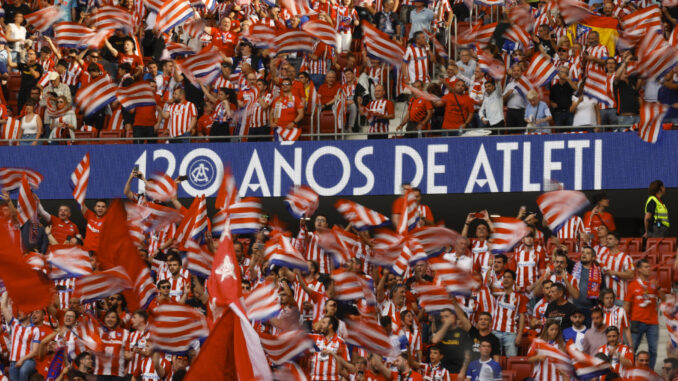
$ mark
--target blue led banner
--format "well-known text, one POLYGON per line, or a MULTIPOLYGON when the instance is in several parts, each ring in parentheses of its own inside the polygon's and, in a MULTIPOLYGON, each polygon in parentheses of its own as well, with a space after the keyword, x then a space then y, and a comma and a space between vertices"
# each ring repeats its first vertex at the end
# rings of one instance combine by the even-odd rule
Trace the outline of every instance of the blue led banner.
MULTIPOLYGON (((664 131, 657 145, 644 143, 633 133, 567 134, 532 136, 513 135, 492 137, 326 141, 303 141, 288 145, 273 143, 158 144, 148 145, 120 144, 101 145, 1 147, 0 152, 0 167, 31 167, 44 174, 44 181, 36 193, 43 199, 72 199, 69 177, 86 152, 90 152, 91 169, 87 199, 122 197, 124 184, 135 164, 146 175, 156 172, 166 172, 172 176, 187 175, 189 179, 180 185, 179 197, 190 197, 201 194, 215 196, 221 180, 224 162, 230 164, 242 195, 268 196, 284 196, 294 183, 308 184, 321 195, 381 195, 398 193, 402 183, 411 183, 427 194, 458 193, 541 191, 546 178, 563 182, 566 188, 579 190, 644 188, 655 179, 662 179, 668 188, 678 186, 678 131, 664 131)), ((133 191, 141 191, 138 181, 134 180, 133 191)))

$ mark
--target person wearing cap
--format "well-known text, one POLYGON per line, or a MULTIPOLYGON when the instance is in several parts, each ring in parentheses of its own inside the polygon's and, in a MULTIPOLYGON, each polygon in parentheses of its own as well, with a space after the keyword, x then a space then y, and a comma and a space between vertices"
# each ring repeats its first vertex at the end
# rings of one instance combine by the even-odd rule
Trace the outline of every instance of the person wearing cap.
POLYGON ((59 73, 55 71, 51 71, 48 75, 49 83, 44 89, 42 93, 43 95, 40 101, 40 106, 46 106, 48 94, 54 93, 58 96, 64 96, 71 104, 72 100, 70 89, 67 85, 62 82, 59 73))
POLYGON ((563 338, 567 344, 574 344, 578 350, 583 350, 582 341, 587 330, 587 327, 584 323, 585 317, 583 310, 577 307, 569 317, 572 326, 567 328, 563 330, 563 338))

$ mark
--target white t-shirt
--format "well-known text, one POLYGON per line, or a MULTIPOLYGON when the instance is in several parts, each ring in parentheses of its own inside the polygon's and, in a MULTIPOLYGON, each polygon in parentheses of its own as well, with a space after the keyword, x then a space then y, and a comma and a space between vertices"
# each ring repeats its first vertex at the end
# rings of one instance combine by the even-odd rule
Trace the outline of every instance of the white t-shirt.
MULTIPOLYGON (((596 108, 598 104, 598 100, 583 95, 582 102, 577 105, 574 116, 572 126, 584 126, 593 125, 597 124, 596 115, 596 108)), ((573 95, 572 100, 573 102, 577 101, 578 97, 573 95)))
MULTIPOLYGON (((7 37, 12 39, 16 39, 25 40, 26 38, 27 31, 25 27, 17 25, 15 23, 11 23, 7 25, 7 37)), ((13 43, 12 50, 20 50, 22 42, 17 41, 13 43)))

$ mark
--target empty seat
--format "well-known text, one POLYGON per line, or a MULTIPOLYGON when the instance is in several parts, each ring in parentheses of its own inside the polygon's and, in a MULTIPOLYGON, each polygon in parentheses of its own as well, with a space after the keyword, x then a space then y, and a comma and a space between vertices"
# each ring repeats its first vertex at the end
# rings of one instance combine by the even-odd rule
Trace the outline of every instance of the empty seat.
POLYGON ((95 136, 94 132, 84 131, 75 131, 75 144, 81 145, 90 144, 95 144, 92 140, 95 136))
POLYGON ((515 356, 507 359, 507 369, 512 370, 516 372, 516 380, 521 381, 532 376, 532 365, 525 356, 515 356))
POLYGON ((623 251, 630 252, 637 252, 642 251, 642 238, 638 237, 625 237, 627 238, 622 238, 620 242, 620 246, 623 251))
POLYGON ((659 256, 658 264, 661 265, 669 265, 674 263, 675 259, 675 254, 673 253, 660 253, 659 256))
MULTIPOLYGON (((322 111, 320 115, 320 124, 318 129, 316 126, 316 131, 319 131, 321 133, 328 133, 335 134, 335 127, 334 122, 335 124, 334 116, 333 112, 328 110, 329 111, 322 111)), ((328 136, 323 136, 319 139, 333 139, 332 137, 328 136)))
POLYGON ((646 245, 646 250, 661 253, 674 253, 676 250, 676 238, 675 237, 671 238, 648 238, 646 245))
POLYGON ((673 280, 672 275, 672 266, 663 265, 658 266, 656 271, 657 273, 658 286, 666 292, 671 292, 673 280))
POLYGON ((562 243, 567 246, 568 250, 568 252, 572 252, 576 251, 576 239, 567 239, 562 241, 562 243))
MULTIPOLYGON (((160 137, 167 137, 167 139, 170 135, 169 129, 160 129, 159 131, 158 129, 157 136, 160 137)), ((159 140, 158 139, 158 143, 166 143, 169 141, 167 140, 161 140, 163 139, 159 140)))
MULTIPOLYGON (((100 132, 99 137, 102 138, 120 138, 124 135, 123 134, 124 131, 120 130, 113 131, 109 130, 105 130, 100 132)), ((119 140, 104 140, 106 141, 101 141, 102 144, 120 144, 125 143, 125 141, 119 140)))

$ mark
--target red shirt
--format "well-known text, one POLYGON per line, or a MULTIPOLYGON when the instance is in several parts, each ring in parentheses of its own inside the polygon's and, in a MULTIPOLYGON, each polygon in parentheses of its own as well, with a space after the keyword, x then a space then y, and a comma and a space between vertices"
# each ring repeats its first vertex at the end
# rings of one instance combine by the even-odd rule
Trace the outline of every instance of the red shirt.
POLYGON ((198 127, 198 133, 203 135, 205 136, 209 136, 212 125, 214 121, 214 114, 208 114, 204 113, 199 119, 197 123, 198 127))
POLYGON ((321 103, 324 105, 332 101, 338 92, 341 88, 341 85, 337 82, 331 87, 326 83, 324 83, 316 90, 320 96, 321 103))
POLYGON ((155 126, 157 121, 156 114, 156 105, 149 105, 147 106, 140 106, 135 109, 134 122, 134 126, 155 126))
POLYGON ((132 69, 136 69, 138 67, 143 67, 143 60, 140 56, 136 55, 129 55, 119 52, 118 55, 118 64, 127 63, 131 65, 132 69))
MULTIPOLYGON (((428 111, 433 109, 432 103, 424 98, 418 98, 410 100, 408 109, 409 113, 409 121, 416 122, 420 122, 424 120, 426 116, 428 111)), ((425 127, 428 128, 428 126, 425 127)))
POLYGON ((598 227, 599 226, 604 224, 608 229, 608 231, 612 232, 616 230, 613 216, 609 212, 598 213, 592 217, 592 211, 587 211, 585 214, 583 219, 585 228, 588 232, 596 232, 598 227))
POLYGON ((450 129, 454 130, 459 129, 461 125, 465 123, 469 116, 473 114, 474 110, 473 100, 466 94, 459 95, 459 94, 450 93, 442 97, 442 100, 445 104, 445 111, 443 125, 443 129, 450 129))
POLYGON ((235 54, 235 47, 238 41, 238 34, 234 32, 229 31, 225 32, 220 29, 216 28, 212 28, 210 34, 212 38, 212 44, 218 48, 225 56, 229 57, 233 57, 235 54))
POLYGON ((83 244, 83 248, 88 251, 96 251, 98 248, 101 231, 106 217, 105 215, 102 217, 98 217, 95 213, 88 209, 84 216, 87 221, 86 235, 83 244))
POLYGON ((66 240, 66 237, 70 236, 72 237, 79 234, 79 230, 77 226, 72 222, 68 220, 64 221, 57 217, 51 215, 52 235, 56 239, 60 245, 66 240))
POLYGON ((303 104, 300 98, 293 95, 289 96, 281 95, 274 100, 272 104, 273 113, 273 117, 277 119, 276 126, 285 127, 290 123, 294 122, 297 116, 297 110, 303 110, 303 104))
POLYGON ((627 299, 626 301, 630 303, 630 317, 631 321, 639 321, 644 323, 653 325, 658 324, 657 301, 659 294, 657 285, 650 282, 645 282, 640 279, 635 279, 629 284, 627 294, 627 299))
POLYGON ((391 379, 394 381, 423 381, 423 377, 418 373, 414 371, 410 371, 409 373, 400 374, 400 373, 396 371, 392 371, 391 374, 391 379))

